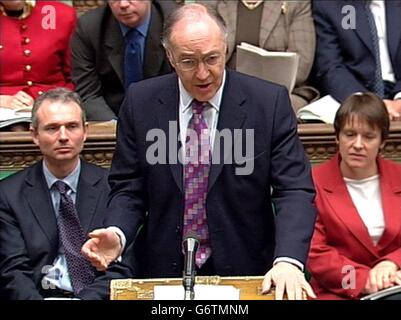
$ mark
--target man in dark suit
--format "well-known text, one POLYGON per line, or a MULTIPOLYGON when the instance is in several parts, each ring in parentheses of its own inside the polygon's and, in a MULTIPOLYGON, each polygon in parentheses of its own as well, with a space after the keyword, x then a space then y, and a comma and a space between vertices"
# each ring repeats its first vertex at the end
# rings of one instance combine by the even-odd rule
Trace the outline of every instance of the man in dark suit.
POLYGON ((341 102, 353 93, 371 91, 377 93, 383 98, 390 115, 394 118, 398 118, 401 114, 401 0, 383 1, 331 1, 313 0, 313 13, 317 35, 317 45, 315 61, 315 69, 317 81, 321 91, 332 96, 337 100, 341 102), (377 76, 383 81, 384 92, 381 94, 375 90, 375 80, 377 76), (375 42, 378 43, 379 54, 375 54, 375 42), (369 15, 374 22, 369 25, 369 15), (375 37, 373 32, 377 33, 377 41, 375 37), (381 73, 376 76, 375 72, 381 73))
MULTIPOLYGON (((71 44, 73 60, 72 65, 72 75, 77 91, 83 100, 88 120, 108 120, 116 118, 125 93, 125 89, 130 84, 126 83, 126 72, 136 72, 127 68, 125 52, 126 48, 129 43, 128 33, 132 30, 139 31, 140 61, 142 72, 140 78, 148 78, 171 72, 171 67, 165 55, 161 40, 162 29, 165 18, 177 5, 176 1, 169 0, 167 1, 110 1, 106 7, 102 7, 89 11, 80 18, 71 44)), ((127 57, 132 65, 133 58, 127 57)))
POLYGON ((273 282, 276 286, 276 298, 281 299, 285 290, 290 299, 300 299, 314 295, 302 272, 314 226, 315 212, 313 205, 314 190, 310 174, 310 166, 298 137, 296 120, 290 104, 288 93, 283 87, 231 71, 225 71, 224 64, 227 45, 224 22, 212 11, 199 4, 190 4, 182 7, 170 16, 166 22, 164 42, 168 56, 177 73, 143 81, 131 86, 120 113, 117 145, 111 169, 110 182, 112 188, 106 225, 120 228, 96 230, 92 232, 82 251, 98 269, 102 270, 121 253, 127 243, 134 242, 133 269, 136 277, 176 277, 182 275, 183 261, 181 246, 183 238, 195 231, 200 243, 196 261, 199 275, 265 275, 263 290, 268 291, 273 282), (190 158, 199 151, 201 158, 190 158), (177 135, 183 149, 177 145, 177 135), (181 165, 180 155, 186 159, 181 165), (273 212, 271 200, 274 204, 276 216, 273 212))
POLYGON ((79 252, 88 230, 102 226, 106 205, 106 200, 109 189, 106 170, 79 159, 87 133, 84 114, 77 94, 65 89, 55 89, 45 93, 36 100, 33 108, 31 133, 35 144, 39 146, 44 158, 32 166, 5 179, 0 182, 0 298, 18 300, 52 298, 56 297, 60 298, 101 299, 107 298, 109 290, 110 277, 129 277, 131 273, 121 263, 115 263, 107 273, 94 273, 93 269, 79 252), (82 229, 75 236, 83 238, 76 251, 71 249, 75 241, 62 233, 60 220, 65 212, 61 210, 62 197, 56 185, 63 182, 71 189, 66 193, 75 204, 78 221, 72 228, 70 223, 66 233, 72 234, 75 227, 82 229), (87 271, 97 277, 94 282, 73 274, 73 266, 83 269, 82 261, 87 263, 87 271), (78 260, 70 258, 71 254, 76 255, 78 260))

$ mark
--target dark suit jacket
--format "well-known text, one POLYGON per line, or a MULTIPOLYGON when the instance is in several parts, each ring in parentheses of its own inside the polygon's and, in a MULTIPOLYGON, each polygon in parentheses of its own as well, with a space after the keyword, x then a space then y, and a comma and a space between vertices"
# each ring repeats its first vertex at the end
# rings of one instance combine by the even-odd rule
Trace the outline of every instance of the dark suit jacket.
MULTIPOLYGON (((72 74, 73 80, 76 85, 76 90, 82 97, 88 120, 108 120, 116 118, 125 93, 124 86, 124 41, 118 21, 113 15, 110 8, 106 6, 89 11, 80 18, 71 43, 73 61, 72 62, 72 74)), ((167 16, 177 5, 175 1, 152 1, 151 18, 148 34, 146 39, 143 69, 144 79, 171 72, 171 68, 161 42, 161 37, 164 20, 167 16)))
MULTIPOLYGON (((42 161, 1 181, 0 186, 0 298, 5 299, 21 300, 32 299, 42 299, 43 292, 41 282, 44 275, 42 268, 47 265, 52 265, 58 253, 59 241, 56 217, 54 211, 50 194, 42 169, 42 161)), ((81 171, 78 184, 76 204, 79 217, 85 234, 94 229, 102 226, 109 189, 107 181, 107 170, 82 161, 81 171)), ((98 273, 95 282, 80 292, 79 299, 105 299, 109 295, 109 277, 130 277, 128 269, 119 264, 114 264, 109 273, 98 273)))
MULTIPOLYGON (((375 63, 372 42, 368 24, 364 9, 364 1, 341 1, 313 0, 313 13, 317 35, 317 46, 315 60, 316 75, 321 91, 330 94, 341 102, 353 93, 358 92, 372 91, 375 71, 375 63), (341 11, 344 5, 352 5, 355 9, 356 16, 355 29, 344 29, 341 24, 345 16, 341 11)), ((392 65, 396 80, 393 95, 401 91, 401 1, 397 0, 385 1, 386 9, 386 24, 388 48, 392 65)))
MULTIPOLYGON (((228 148, 227 160, 233 159, 232 164, 213 164, 209 176, 209 189, 207 199, 207 216, 215 270, 221 275, 262 275, 270 268, 274 257, 285 256, 305 262, 315 218, 313 204, 314 190, 310 174, 310 165, 298 138, 296 120, 289 101, 288 93, 285 88, 228 70, 218 122, 218 130, 254 129, 254 157, 241 161, 232 158, 232 147, 228 148), (245 161, 255 164, 253 172, 248 175, 236 175, 236 168, 244 166, 245 161), (271 199, 278 215, 273 214, 271 199), (276 189, 271 198, 271 185, 276 189)), ((169 132, 169 121, 174 121, 177 125, 179 96, 177 75, 172 74, 151 79, 132 85, 120 113, 117 144, 112 164, 110 179, 112 189, 109 211, 105 224, 120 226, 129 242, 134 240, 135 254, 134 265, 135 277, 160 277, 181 276, 183 267, 182 240, 184 201, 183 174, 182 165, 166 159, 167 164, 150 164, 147 160, 147 148, 155 142, 146 140, 147 133, 152 129, 159 128, 166 134, 166 139, 172 143, 166 149, 173 157, 177 154, 173 146, 178 134, 169 132)), ((235 141, 245 149, 245 132, 236 133, 235 141)))
POLYGON ((308 268, 312 274, 311 282, 315 292, 320 299, 359 299, 366 283, 370 269, 383 260, 391 260, 401 267, 401 220, 400 216, 401 200, 401 166, 393 162, 379 158, 378 163, 382 204, 385 222, 385 229, 383 235, 375 247, 366 227, 359 215, 350 196, 340 170, 339 157, 337 156, 331 160, 313 169, 313 176, 316 188, 316 205, 318 213, 315 230, 312 240, 311 249, 308 261, 308 268), (342 283, 345 277, 351 275, 349 267, 353 267, 355 278, 355 286, 351 288, 343 288, 342 283), (348 273, 343 272, 348 269, 348 273))

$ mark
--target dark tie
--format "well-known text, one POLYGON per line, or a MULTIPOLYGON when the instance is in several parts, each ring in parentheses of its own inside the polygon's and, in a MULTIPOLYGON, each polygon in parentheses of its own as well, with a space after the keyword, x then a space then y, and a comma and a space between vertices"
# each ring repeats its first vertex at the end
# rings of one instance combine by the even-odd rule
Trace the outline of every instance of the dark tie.
POLYGON ((382 98, 384 97, 384 83, 382 77, 381 66, 380 55, 379 44, 379 40, 376 26, 374 18, 370 8, 370 1, 366 1, 365 6, 365 11, 367 18, 369 28, 372 40, 373 51, 375 60, 375 74, 373 86, 372 91, 382 98))
POLYGON ((206 213, 206 202, 211 156, 209 137, 209 132, 206 122, 202 115, 205 104, 195 100, 192 103, 192 110, 193 114, 188 126, 187 139, 185 146, 185 164, 184 169, 185 199, 184 224, 184 236, 190 232, 196 233, 200 241, 200 245, 196 254, 196 263, 200 268, 211 254, 211 249, 209 240, 209 236, 206 213))
POLYGON ((92 268, 90 264, 83 256, 80 250, 86 239, 78 217, 76 209, 72 199, 66 192, 70 189, 68 185, 61 181, 56 181, 54 184, 55 188, 60 192, 60 200, 58 221, 59 235, 60 239, 63 246, 67 262, 68 270, 72 285, 75 294, 79 293, 85 286, 93 281, 95 277, 94 269, 92 268))
POLYGON ((140 40, 141 34, 135 29, 130 29, 125 36, 125 44, 126 42, 125 49, 124 67, 125 77, 125 88, 127 89, 131 83, 139 81, 143 79, 143 74, 141 58, 141 51, 140 40))

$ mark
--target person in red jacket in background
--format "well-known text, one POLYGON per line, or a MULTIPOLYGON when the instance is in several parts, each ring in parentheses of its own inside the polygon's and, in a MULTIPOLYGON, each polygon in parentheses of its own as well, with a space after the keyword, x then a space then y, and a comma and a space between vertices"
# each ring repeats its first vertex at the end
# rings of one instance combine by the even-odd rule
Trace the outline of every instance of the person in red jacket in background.
POLYGON ((72 7, 57 1, 46 1, 0 0, 0 107, 17 109, 24 108, 31 108, 36 97, 44 92, 57 87, 62 87, 74 90, 74 86, 71 80, 71 57, 69 45, 70 38, 76 23, 76 13, 72 7))
POLYGON ((345 100, 336 114, 334 125, 339 151, 334 158, 319 166, 314 167, 312 171, 316 192, 315 202, 318 214, 308 259, 308 268, 312 275, 311 284, 319 299, 359 299, 365 295, 375 293, 386 288, 401 284, 401 164, 386 160, 379 154, 384 145, 389 132, 389 116, 383 101, 377 96, 371 93, 356 93, 345 100))

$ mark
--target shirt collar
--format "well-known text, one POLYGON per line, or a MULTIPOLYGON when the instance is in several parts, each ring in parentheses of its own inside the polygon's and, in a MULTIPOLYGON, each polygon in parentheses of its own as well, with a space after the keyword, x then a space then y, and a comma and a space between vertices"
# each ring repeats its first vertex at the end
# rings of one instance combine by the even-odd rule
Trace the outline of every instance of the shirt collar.
MULTIPOLYGON (((75 168, 68 176, 61 180, 66 183, 75 194, 77 190, 78 183, 81 167, 81 160, 79 160, 77 165, 75 168)), ((42 161, 43 168, 43 172, 49 189, 51 189, 51 188, 56 181, 60 180, 61 179, 59 179, 52 174, 48 168, 45 162, 46 161, 42 161)))
MULTIPOLYGON (((180 104, 181 108, 180 112, 185 113, 188 109, 190 106, 193 99, 194 99, 190 94, 184 87, 180 78, 179 79, 179 85, 180 99, 181 103, 180 104)), ((224 69, 222 82, 220 87, 214 96, 208 101, 211 106, 218 111, 219 111, 226 79, 226 69, 225 71, 224 69)))
POLYGON ((120 22, 119 23, 123 36, 125 37, 128 32, 132 29, 136 29, 143 37, 146 37, 150 24, 150 11, 148 15, 145 19, 143 23, 135 28, 131 28, 125 25, 120 22))

